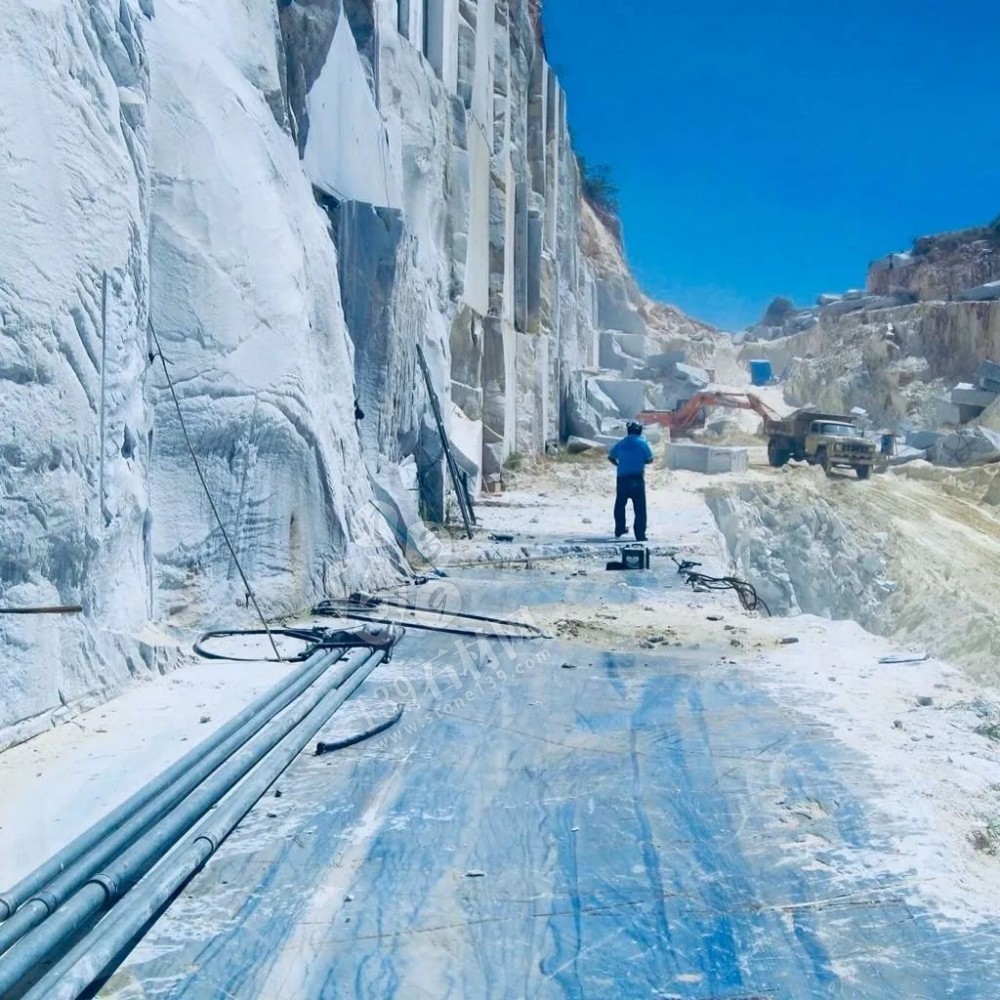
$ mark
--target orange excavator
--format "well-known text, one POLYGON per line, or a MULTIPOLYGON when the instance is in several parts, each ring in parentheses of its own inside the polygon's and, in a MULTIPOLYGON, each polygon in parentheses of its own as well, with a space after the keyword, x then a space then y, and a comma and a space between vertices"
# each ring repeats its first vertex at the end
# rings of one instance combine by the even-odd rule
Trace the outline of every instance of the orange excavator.
POLYGON ((696 394, 673 411, 659 410, 643 410, 637 416, 638 421, 646 426, 657 425, 679 433, 704 427, 706 420, 706 408, 725 408, 750 410, 758 414, 766 421, 781 419, 757 395, 745 393, 711 392, 702 392, 696 394))

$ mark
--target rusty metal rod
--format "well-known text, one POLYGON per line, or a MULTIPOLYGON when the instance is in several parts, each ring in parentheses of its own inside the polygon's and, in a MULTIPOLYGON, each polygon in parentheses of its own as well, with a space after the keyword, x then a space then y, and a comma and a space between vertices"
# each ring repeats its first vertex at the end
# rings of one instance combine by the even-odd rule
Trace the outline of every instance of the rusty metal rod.
POLYGON ((68 605, 64 606, 50 606, 18 608, 10 607, 0 607, 0 614, 17 615, 46 614, 73 614, 82 613, 84 607, 77 605, 68 605))

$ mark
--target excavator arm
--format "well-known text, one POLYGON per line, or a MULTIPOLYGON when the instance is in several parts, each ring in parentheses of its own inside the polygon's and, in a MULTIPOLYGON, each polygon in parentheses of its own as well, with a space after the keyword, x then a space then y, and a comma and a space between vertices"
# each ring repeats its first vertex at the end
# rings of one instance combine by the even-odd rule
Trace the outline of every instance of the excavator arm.
POLYGON ((658 425, 673 430, 693 429, 704 425, 704 411, 708 408, 727 408, 752 410, 766 421, 780 419, 758 396, 752 394, 715 392, 704 392, 696 394, 673 411, 645 410, 639 413, 637 420, 645 425, 658 425))

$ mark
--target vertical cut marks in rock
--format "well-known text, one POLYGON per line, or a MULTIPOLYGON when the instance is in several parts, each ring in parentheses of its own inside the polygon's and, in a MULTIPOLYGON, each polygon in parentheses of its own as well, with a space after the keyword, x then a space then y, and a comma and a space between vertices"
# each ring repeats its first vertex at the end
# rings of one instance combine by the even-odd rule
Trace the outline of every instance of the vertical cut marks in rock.
POLYGON ((293 120, 300 157, 304 157, 309 129, 309 117, 305 99, 318 78, 326 62, 341 15, 341 0, 293 0, 280 6, 279 18, 286 65, 289 111, 293 120))

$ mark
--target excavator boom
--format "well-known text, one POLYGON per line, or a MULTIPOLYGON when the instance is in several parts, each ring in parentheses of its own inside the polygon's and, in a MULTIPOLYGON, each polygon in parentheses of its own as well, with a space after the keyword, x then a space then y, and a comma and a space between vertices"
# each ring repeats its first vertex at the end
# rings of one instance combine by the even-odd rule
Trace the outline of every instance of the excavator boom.
POLYGON ((704 426, 705 420, 705 410, 709 408, 726 408, 751 410, 767 421, 780 419, 757 395, 746 393, 703 392, 696 394, 673 411, 659 410, 644 410, 639 413, 637 419, 644 425, 658 425, 675 431, 688 430, 704 426))

